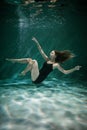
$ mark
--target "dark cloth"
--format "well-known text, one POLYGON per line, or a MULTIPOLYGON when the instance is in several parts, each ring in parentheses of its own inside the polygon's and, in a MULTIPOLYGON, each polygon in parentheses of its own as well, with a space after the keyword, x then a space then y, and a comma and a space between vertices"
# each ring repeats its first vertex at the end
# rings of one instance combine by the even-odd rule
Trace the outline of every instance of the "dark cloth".
POLYGON ((46 62, 45 62, 39 72, 39 74, 38 78, 34 81, 32 82, 36 84, 37 84, 41 82, 48 76, 51 71, 52 73, 53 68, 53 64, 49 64, 46 62))

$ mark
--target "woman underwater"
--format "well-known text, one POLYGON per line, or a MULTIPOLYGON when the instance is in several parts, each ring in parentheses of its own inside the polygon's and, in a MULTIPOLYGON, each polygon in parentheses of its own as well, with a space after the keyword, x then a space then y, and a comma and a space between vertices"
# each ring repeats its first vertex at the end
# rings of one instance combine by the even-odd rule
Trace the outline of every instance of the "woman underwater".
POLYGON ((16 62, 18 63, 22 63, 27 64, 27 67, 21 72, 21 76, 22 74, 23 76, 29 71, 31 72, 31 76, 32 82, 36 84, 40 83, 44 80, 46 79, 46 78, 49 74, 51 72, 55 69, 59 70, 60 71, 65 74, 68 74, 73 72, 77 70, 80 70, 81 66, 75 66, 74 68, 67 70, 66 70, 63 68, 62 68, 60 64, 64 62, 69 59, 73 58, 74 57, 74 53, 73 55, 70 51, 66 50, 62 51, 52 50, 50 53, 50 57, 47 56, 44 52, 39 43, 35 37, 33 37, 32 40, 36 43, 37 47, 40 52, 40 53, 45 60, 45 61, 41 69, 39 70, 38 64, 37 60, 34 59, 34 60, 30 58, 13 59, 5 59, 14 63, 16 62))

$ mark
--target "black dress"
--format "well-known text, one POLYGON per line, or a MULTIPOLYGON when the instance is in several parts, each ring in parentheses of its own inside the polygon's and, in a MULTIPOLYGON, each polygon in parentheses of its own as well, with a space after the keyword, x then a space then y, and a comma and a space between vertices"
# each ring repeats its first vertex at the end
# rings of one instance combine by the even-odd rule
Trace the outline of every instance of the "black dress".
POLYGON ((44 62, 44 63, 41 69, 40 69, 38 78, 34 81, 32 82, 36 84, 37 84, 41 82, 48 76, 51 71, 52 73, 53 68, 53 64, 49 64, 46 62, 44 62))

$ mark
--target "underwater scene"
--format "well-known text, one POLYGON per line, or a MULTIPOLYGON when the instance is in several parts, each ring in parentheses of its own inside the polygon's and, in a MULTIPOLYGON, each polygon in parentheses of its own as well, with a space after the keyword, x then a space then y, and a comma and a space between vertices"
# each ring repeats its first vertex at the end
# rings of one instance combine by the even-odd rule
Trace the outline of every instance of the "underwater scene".
POLYGON ((2 0, 0 3, 0 130, 87 130, 87 42, 87 4, 86 0, 40 0, 2 0), (44 60, 41 55, 31 37, 37 38, 40 44, 44 51, 48 56, 52 50, 70 50, 76 56, 62 64, 63 69, 69 69, 74 67, 78 65, 82 66, 80 70, 67 75, 63 74, 57 69, 51 72, 44 81, 39 84, 34 84, 31 79, 31 75, 29 71, 25 76, 20 76, 21 71, 27 66, 24 64, 13 63, 6 61, 6 58, 31 58, 37 60, 40 68, 43 66, 44 60))

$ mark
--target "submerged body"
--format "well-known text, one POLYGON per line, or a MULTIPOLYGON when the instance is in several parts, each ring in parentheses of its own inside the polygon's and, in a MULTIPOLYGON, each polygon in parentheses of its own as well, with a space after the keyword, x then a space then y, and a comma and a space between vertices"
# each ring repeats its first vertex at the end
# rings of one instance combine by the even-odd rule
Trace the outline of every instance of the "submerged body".
POLYGON ((27 66, 21 73, 21 75, 25 75, 29 70, 31 72, 31 76, 32 82, 36 84, 40 83, 44 80, 46 79, 46 78, 50 73, 51 72, 55 69, 57 69, 63 73, 66 74, 68 74, 80 69, 82 67, 80 66, 75 66, 74 68, 67 70, 66 71, 63 67, 62 69, 62 66, 59 64, 62 63, 71 58, 75 56, 69 51, 58 51, 54 50, 50 52, 50 58, 45 54, 39 43, 35 37, 32 38, 32 39, 36 44, 40 53, 44 59, 45 61, 41 69, 39 71, 39 68, 37 60, 34 60, 30 58, 13 59, 5 59, 14 63, 16 62, 19 63, 27 64, 27 66))
POLYGON ((45 62, 44 63, 41 69, 39 71, 38 62, 35 60, 30 59, 32 58, 24 58, 22 59, 8 59, 6 60, 10 61, 14 63, 18 62, 19 63, 28 63, 27 68, 26 66, 25 70, 22 71, 20 75, 25 75, 29 70, 31 72, 31 76, 32 82, 36 84, 40 83, 44 80, 45 80, 48 75, 53 71, 53 63, 45 62))

